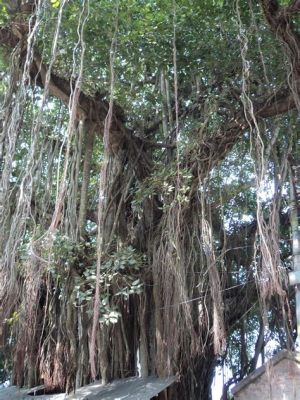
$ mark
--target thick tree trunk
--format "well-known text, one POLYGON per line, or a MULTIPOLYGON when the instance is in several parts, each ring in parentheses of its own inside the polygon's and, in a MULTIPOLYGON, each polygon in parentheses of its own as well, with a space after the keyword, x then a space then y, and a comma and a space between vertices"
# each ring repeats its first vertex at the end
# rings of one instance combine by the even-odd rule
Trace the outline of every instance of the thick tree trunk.
POLYGON ((159 400, 211 400, 212 396, 211 389, 211 385, 213 380, 215 367, 215 362, 216 358, 213 351, 213 343, 211 343, 206 351, 201 356, 191 359, 191 364, 186 368, 184 376, 178 376, 178 382, 173 384, 165 391, 161 393, 158 397, 159 400))

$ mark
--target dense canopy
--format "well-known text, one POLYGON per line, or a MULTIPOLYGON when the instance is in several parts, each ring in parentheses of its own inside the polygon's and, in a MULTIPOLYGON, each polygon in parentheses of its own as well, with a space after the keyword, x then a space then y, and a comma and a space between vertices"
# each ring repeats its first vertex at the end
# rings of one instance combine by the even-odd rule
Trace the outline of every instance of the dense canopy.
POLYGON ((281 348, 294 349, 297 334, 294 313, 294 290, 288 286, 288 270, 299 267, 299 242, 300 190, 299 186, 300 36, 300 0, 267 0, 0 0, 0 257, 0 381, 7 379, 20 386, 34 386, 43 382, 47 391, 71 391, 96 379, 104 382, 137 375, 177 376, 177 381, 161 397, 176 400, 211 399, 211 382, 218 365, 233 373, 224 382, 222 399, 229 399, 229 387, 255 369, 258 362, 281 348))

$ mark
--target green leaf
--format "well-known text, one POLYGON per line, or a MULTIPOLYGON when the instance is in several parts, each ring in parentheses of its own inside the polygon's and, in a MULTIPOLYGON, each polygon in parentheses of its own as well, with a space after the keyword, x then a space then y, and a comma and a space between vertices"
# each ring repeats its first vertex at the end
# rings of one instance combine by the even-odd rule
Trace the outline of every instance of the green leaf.
POLYGON ((50 2, 53 8, 59 8, 60 6, 60 0, 50 0, 50 2))

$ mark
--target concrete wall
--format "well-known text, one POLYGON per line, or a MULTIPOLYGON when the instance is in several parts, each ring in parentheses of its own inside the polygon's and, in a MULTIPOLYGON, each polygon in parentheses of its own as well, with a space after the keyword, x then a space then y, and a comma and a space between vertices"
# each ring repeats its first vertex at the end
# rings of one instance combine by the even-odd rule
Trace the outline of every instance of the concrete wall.
POLYGON ((252 382, 248 384, 237 393, 234 397, 235 400, 300 400, 300 365, 295 361, 288 359, 283 359, 274 366, 267 367, 266 371, 252 382))

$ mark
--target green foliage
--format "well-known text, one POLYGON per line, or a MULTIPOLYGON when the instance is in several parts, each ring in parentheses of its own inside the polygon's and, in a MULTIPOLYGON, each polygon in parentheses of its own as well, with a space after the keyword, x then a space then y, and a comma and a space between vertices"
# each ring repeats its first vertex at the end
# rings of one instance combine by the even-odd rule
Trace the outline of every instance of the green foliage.
POLYGON ((60 4, 60 0, 50 0, 50 2, 53 8, 59 8, 60 4))
MULTIPOLYGON (((99 318, 100 323, 103 323, 107 325, 117 323, 120 317, 122 316, 121 313, 113 309, 108 309, 108 308, 103 306, 102 308, 101 306, 100 316, 101 314, 100 320, 99 318)), ((103 301, 102 304, 103 305, 103 301)))
POLYGON ((132 270, 139 271, 142 267, 144 263, 144 257, 137 253, 137 252, 133 247, 129 245, 129 246, 121 248, 121 249, 109 256, 109 258, 103 262, 102 269, 105 271, 111 271, 116 272, 132 270))
MULTIPOLYGON (((132 246, 126 246, 111 254, 103 259, 101 265, 100 283, 101 289, 100 322, 107 325, 117 323, 121 315, 118 309, 118 299, 128 300, 130 295, 137 295, 141 293, 143 289, 143 285, 139 277, 145 264, 145 257, 137 252, 132 246)), ((50 248, 51 263, 48 265, 48 269, 57 285, 60 286, 62 291, 72 270, 84 271, 80 275, 76 275, 75 286, 73 292, 74 306, 77 307, 92 303, 94 297, 96 282, 96 254, 95 243, 83 242, 75 242, 71 240, 65 235, 57 233, 50 248)), ((47 258, 47 252, 42 256, 47 258)))
POLYGON ((71 268, 80 267, 82 263, 80 262, 80 258, 82 254, 84 254, 85 250, 91 248, 91 243, 79 242, 80 243, 70 240, 66 235, 62 235, 58 233, 54 237, 53 245, 50 249, 53 259, 52 261, 53 263, 49 268, 56 276, 58 279, 64 272, 68 272, 71 268))
POLYGON ((20 315, 19 312, 15 311, 14 311, 10 317, 5 320, 5 322, 9 325, 7 326, 12 326, 16 324, 19 320, 20 315))
POLYGON ((6 24, 9 20, 9 16, 8 12, 7 7, 3 1, 4 0, 0 0, 0 24, 6 24))
POLYGON ((134 193, 133 208, 138 212, 141 208, 144 200, 155 195, 159 197, 162 201, 166 210, 174 201, 184 204, 188 203, 188 195, 191 185, 193 177, 191 173, 188 169, 180 168, 182 169, 177 169, 175 165, 164 166, 157 163, 155 170, 149 177, 145 179, 138 189, 134 193))
MULTIPOLYGON (((122 248, 104 259, 101 265, 101 273, 100 277, 101 291, 100 322, 105 324, 116 323, 121 315, 117 307, 118 299, 128 300, 130 295, 137 295, 141 293, 143 289, 143 285, 138 276, 142 270, 145 263, 145 258, 140 254, 131 246, 127 246, 122 248)), ((78 306, 91 302, 94 294, 96 282, 96 265, 94 264, 88 267, 86 265, 82 278, 77 280, 74 292, 76 300, 74 304, 78 306)))

